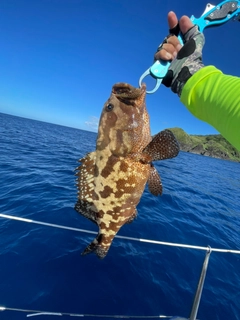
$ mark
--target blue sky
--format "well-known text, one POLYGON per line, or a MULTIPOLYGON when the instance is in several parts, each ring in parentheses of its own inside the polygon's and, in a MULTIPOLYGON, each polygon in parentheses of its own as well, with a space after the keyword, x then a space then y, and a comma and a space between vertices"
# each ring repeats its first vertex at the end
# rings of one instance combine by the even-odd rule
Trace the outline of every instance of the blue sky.
MULTIPOLYGON (((167 14, 170 10, 175 11, 179 17, 184 14, 199 17, 206 7, 207 0, 171 0, 43 0, 0 0, 0 112, 6 113, 87 130, 94 130, 103 105, 110 95, 112 85, 118 82, 127 82, 137 87, 139 76, 153 63, 153 56, 159 44, 168 33, 167 14)), ((152 134, 167 128, 180 127, 190 134, 205 134, 218 133, 215 129, 192 116, 181 103, 176 95, 162 85, 156 93, 147 96, 147 105, 150 116, 152 134)), ((240 76, 240 49, 239 40, 240 22, 230 22, 220 27, 205 30, 206 44, 204 48, 203 61, 205 65, 214 65, 227 74, 240 76)), ((147 83, 150 88, 151 80, 147 83)))

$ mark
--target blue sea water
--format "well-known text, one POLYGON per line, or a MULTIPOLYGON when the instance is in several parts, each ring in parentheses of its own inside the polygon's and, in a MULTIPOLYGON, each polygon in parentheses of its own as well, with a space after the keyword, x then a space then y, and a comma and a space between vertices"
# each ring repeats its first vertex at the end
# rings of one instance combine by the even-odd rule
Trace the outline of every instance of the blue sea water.
MULTIPOLYGON (((148 316, 152 315, 189 316, 205 253, 202 251, 115 239, 106 258, 100 261, 95 255, 81 256, 80 253, 95 236, 84 233, 0 218, 0 307, 17 308, 83 314, 148 316)), ((96 134, 80 130, 3 114, 0 115, 0 213, 51 223, 89 230, 97 231, 97 227, 72 209, 76 201, 76 194, 74 170, 78 164, 77 160, 95 148, 96 134)), ((164 190, 162 197, 153 197, 146 188, 138 207, 138 217, 133 223, 125 226, 120 230, 119 235, 202 246, 208 246, 240 250, 240 164, 181 152, 177 158, 158 162, 155 165, 162 178, 164 190)), ((207 320, 231 320, 240 319, 240 255, 228 253, 212 252, 198 315, 198 319, 207 320)), ((0 318, 4 320, 26 319, 26 313, 13 311, 1 311, 0 318)), ((40 319, 52 319, 56 317, 45 315, 40 319)), ((60 318, 67 319, 68 315, 60 318)))

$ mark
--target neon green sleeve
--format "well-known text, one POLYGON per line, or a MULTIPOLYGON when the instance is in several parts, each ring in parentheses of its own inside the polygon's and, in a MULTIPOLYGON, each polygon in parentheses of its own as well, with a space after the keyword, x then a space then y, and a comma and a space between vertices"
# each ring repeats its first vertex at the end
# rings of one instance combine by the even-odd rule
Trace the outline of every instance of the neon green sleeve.
POLYGON ((181 96, 181 101, 195 117, 206 122, 211 125, 219 131, 236 149, 240 150, 240 78, 223 74, 221 71, 212 66, 208 66, 201 69, 197 72, 188 80, 183 89, 181 96))

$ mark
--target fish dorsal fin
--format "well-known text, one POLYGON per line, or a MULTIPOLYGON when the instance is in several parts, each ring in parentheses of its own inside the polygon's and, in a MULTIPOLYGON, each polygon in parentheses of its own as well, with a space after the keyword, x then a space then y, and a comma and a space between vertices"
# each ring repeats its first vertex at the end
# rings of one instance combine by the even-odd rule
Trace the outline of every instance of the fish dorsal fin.
POLYGON ((83 158, 78 161, 82 163, 81 164, 77 169, 76 168, 77 172, 76 174, 77 178, 76 184, 79 192, 78 195, 78 199, 81 200, 91 199, 94 189, 94 180, 95 170, 96 156, 96 152, 92 152, 87 154, 84 158, 83 158))
POLYGON ((161 179, 158 172, 157 172, 156 168, 152 165, 150 170, 150 174, 148 180, 148 186, 149 190, 153 195, 157 196, 162 194, 162 186, 161 179))
POLYGON ((178 155, 179 151, 180 150, 179 145, 175 137, 171 131, 166 129, 166 130, 160 132, 156 135, 154 137, 151 142, 147 145, 143 151, 143 154, 146 154, 150 156, 152 161, 154 161, 168 159, 172 158, 178 155))

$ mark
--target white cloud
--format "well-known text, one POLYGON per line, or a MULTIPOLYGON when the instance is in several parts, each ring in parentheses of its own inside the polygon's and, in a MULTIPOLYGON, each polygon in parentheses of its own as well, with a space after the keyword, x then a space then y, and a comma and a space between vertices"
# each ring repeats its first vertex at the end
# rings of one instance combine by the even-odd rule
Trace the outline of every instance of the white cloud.
POLYGON ((89 127, 88 128, 92 130, 92 131, 96 131, 98 130, 99 118, 95 117, 96 116, 91 116, 88 121, 85 121, 85 125, 89 127))

